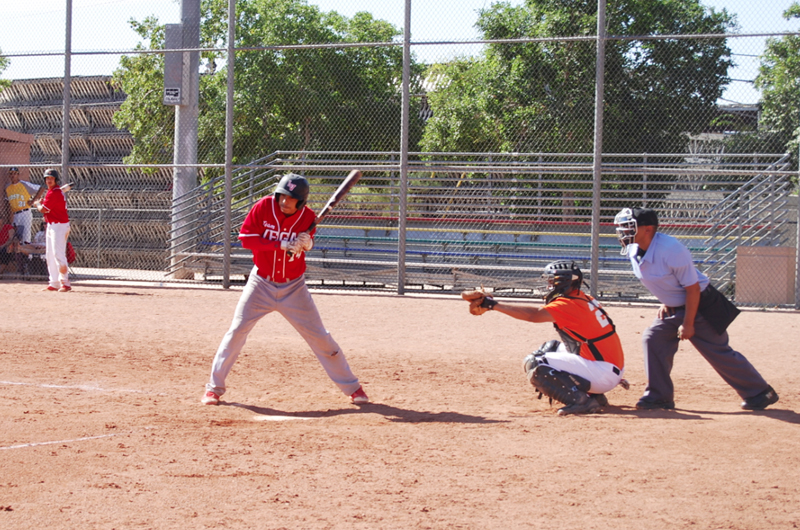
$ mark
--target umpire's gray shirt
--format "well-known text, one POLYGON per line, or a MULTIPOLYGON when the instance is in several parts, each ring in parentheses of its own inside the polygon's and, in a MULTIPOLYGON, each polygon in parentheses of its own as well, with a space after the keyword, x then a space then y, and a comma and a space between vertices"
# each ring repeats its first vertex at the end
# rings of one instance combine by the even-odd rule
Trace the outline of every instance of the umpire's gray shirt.
POLYGON ((685 305, 686 299, 686 287, 699 283, 702 292, 709 284, 709 278, 695 267, 690 251, 674 237, 657 232, 654 237, 644 256, 640 260, 637 256, 639 248, 637 244, 628 245, 627 249, 629 258, 635 275, 650 292, 663 304, 670 307, 677 307, 685 305))

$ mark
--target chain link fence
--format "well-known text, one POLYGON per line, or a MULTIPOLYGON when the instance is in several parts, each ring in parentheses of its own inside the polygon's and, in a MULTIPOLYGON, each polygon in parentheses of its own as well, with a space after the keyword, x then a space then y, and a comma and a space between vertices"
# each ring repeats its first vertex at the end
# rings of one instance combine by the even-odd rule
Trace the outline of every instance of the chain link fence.
POLYGON ((620 252, 610 223, 620 207, 646 205, 658 209, 663 231, 682 238, 703 270, 741 305, 796 306, 797 207, 795 197, 800 90, 791 57, 800 49, 800 27, 789 0, 758 7, 744 0, 631 2, 472 1, 404 2, 253 0, 232 5, 222 0, 169 2, 72 0, 71 7, 33 2, 9 10, 0 25, 0 181, 12 165, 39 185, 44 167, 61 167, 75 188, 68 193, 77 280, 92 278, 237 283, 250 271, 249 254, 236 246, 238 229, 252 202, 271 192, 281 173, 295 170, 313 183, 310 205, 318 211, 350 168, 362 169, 366 177, 319 229, 316 248, 309 253, 309 282, 323 288, 452 291, 480 285, 518 296, 537 296, 540 267, 552 259, 573 258, 588 272, 596 295, 606 299, 648 299, 620 252), (67 37, 65 46, 27 38, 43 29, 67 37), (779 285, 754 273, 763 267, 781 271, 779 285), (603 112, 596 112, 597 89, 602 87, 603 112), (598 13, 605 5, 605 22, 598 31, 598 13))

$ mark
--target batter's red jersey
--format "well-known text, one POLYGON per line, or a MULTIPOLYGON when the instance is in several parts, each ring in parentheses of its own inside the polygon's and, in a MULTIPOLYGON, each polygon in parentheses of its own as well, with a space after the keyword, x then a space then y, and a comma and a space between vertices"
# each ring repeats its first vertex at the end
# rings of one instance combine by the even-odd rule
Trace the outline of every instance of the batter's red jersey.
POLYGON ((44 198, 41 202, 42 206, 49 210, 49 212, 42 214, 46 223, 65 223, 69 222, 69 218, 66 205, 66 200, 63 191, 57 186, 48 190, 44 198))
POLYGON ((280 241, 293 241, 298 234, 308 229, 316 217, 313 211, 305 206, 289 217, 282 213, 274 196, 267 196, 257 202, 247 215, 238 236, 244 248, 250 249, 253 253, 253 260, 259 275, 279 283, 293 280, 301 276, 306 271, 305 253, 288 257, 286 251, 280 249, 280 241))
POLYGON ((589 360, 604 361, 615 365, 620 369, 624 368, 624 356, 620 341, 613 323, 597 301, 580 290, 575 290, 567 296, 560 296, 544 306, 553 318, 558 328, 576 341, 580 343, 580 356, 589 360))

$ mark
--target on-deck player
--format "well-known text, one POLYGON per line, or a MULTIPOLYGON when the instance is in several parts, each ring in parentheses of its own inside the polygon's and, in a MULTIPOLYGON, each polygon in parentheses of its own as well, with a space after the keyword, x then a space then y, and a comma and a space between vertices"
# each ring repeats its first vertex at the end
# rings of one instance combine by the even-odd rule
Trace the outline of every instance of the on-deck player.
POLYGON ((223 338, 214 357, 210 378, 201 402, 207 405, 217 405, 226 390, 225 381, 245 344, 248 334, 262 317, 275 311, 284 316, 307 342, 330 378, 354 404, 367 404, 369 399, 351 370, 340 347, 325 328, 318 311, 305 283, 304 274, 306 269, 305 252, 313 247, 313 229, 310 234, 305 232, 315 220, 315 213, 306 205, 309 192, 309 183, 304 177, 290 173, 282 177, 273 195, 262 198, 252 208, 246 217, 239 235, 242 246, 252 250, 254 265, 235 311, 231 326, 223 338))
POLYGON ((47 224, 46 231, 46 259, 49 276, 49 286, 43 290, 50 291, 68 292, 72 290, 69 279, 69 274, 67 252, 67 241, 70 230, 69 217, 64 193, 59 186, 59 172, 54 169, 49 169, 44 172, 47 191, 43 200, 36 200, 32 203, 43 215, 47 224))

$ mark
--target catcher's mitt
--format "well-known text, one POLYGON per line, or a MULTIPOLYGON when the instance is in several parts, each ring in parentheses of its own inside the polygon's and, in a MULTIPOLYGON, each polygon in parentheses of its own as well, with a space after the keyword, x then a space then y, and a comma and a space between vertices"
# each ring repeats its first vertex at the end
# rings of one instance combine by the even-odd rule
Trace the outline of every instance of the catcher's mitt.
POLYGON ((473 315, 481 315, 494 308, 497 303, 493 298, 487 295, 485 291, 481 288, 480 290, 465 291, 461 293, 462 298, 470 303, 469 311, 473 315))

